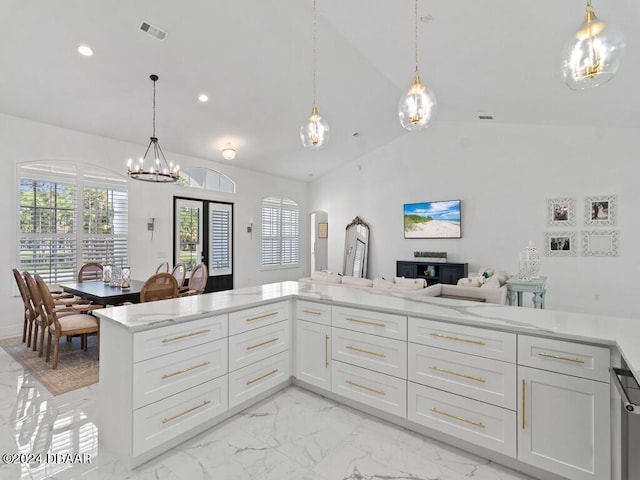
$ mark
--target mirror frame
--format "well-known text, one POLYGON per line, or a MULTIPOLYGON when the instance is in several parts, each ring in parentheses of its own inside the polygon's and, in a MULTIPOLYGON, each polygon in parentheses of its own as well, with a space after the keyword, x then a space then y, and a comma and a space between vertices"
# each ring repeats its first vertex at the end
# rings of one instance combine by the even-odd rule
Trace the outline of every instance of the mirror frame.
POLYGON ((370 231, 370 226, 358 216, 356 216, 353 221, 346 226, 345 231, 345 241, 343 265, 343 275, 349 275, 358 278, 366 278, 367 274, 368 255, 370 231), (364 243, 364 250, 362 258, 362 268, 358 275, 354 275, 355 259, 356 257, 355 252, 357 249, 358 242, 364 243), (358 234, 359 227, 365 229, 366 233, 366 239, 362 239, 358 234), (350 229, 356 229, 352 239, 352 244, 349 243, 350 239, 350 229))

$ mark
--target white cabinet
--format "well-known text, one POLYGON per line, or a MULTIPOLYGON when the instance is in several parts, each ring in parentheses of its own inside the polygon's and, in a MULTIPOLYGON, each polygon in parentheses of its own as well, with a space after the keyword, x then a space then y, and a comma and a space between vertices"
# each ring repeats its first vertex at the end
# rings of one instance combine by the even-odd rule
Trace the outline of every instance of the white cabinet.
POLYGON ((407 342, 403 341, 339 328, 333 328, 332 335, 332 359, 348 363, 382 373, 395 376, 406 380, 407 372, 407 342))
POLYGON ((518 460, 522 461, 573 480, 584 480, 609 479, 611 474, 610 425, 610 383, 549 371, 554 368, 562 371, 582 371, 586 377, 598 377, 598 358, 608 357, 608 349, 604 348, 525 336, 519 336, 519 362, 545 366, 546 370, 520 365, 518 369, 519 380, 518 403, 518 460))
POLYGON ((327 390, 331 390, 331 327, 324 325, 298 319, 296 326, 296 344, 295 375, 297 379, 317 387, 327 390))

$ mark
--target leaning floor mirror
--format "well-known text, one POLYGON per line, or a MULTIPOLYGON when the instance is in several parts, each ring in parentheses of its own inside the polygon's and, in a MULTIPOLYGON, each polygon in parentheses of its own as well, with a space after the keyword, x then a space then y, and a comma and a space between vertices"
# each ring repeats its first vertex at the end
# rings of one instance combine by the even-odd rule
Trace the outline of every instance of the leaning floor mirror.
POLYGON ((370 232, 369 226, 359 217, 355 217, 353 221, 347 225, 345 233, 345 247, 344 252, 343 275, 347 275, 359 278, 366 278, 367 272, 367 267, 368 247, 370 232))

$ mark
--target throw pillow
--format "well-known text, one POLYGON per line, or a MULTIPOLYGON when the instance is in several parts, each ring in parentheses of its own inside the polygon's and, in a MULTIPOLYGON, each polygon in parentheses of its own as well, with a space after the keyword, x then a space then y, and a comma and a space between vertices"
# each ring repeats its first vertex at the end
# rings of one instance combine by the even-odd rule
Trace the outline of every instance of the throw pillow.
POLYGON ((499 280, 494 276, 490 278, 480 287, 483 288, 499 288, 502 286, 499 280))
POLYGON ((377 278, 373 280, 373 288, 383 290, 389 290, 394 286, 393 282, 386 280, 382 278, 377 278))

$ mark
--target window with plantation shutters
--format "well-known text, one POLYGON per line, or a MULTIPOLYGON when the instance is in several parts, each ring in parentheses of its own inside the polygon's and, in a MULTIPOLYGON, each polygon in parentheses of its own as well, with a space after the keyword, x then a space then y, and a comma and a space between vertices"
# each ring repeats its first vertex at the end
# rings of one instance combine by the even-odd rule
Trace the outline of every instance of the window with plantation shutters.
POLYGON ((211 202, 209 205, 209 227, 210 231, 209 240, 209 266, 210 276, 232 274, 231 239, 231 230, 232 206, 228 204, 215 203, 211 202))
POLYGON ((82 167, 72 162, 51 162, 27 162, 19 166, 19 270, 41 275, 46 282, 51 283, 75 281, 77 272, 81 264, 92 261, 125 265, 128 263, 128 195, 126 189, 126 180, 98 168, 92 168, 90 173, 82 174, 82 167))
POLYGON ((262 203, 262 266, 293 266, 299 264, 299 217, 298 204, 293 200, 281 197, 266 197, 262 203))

